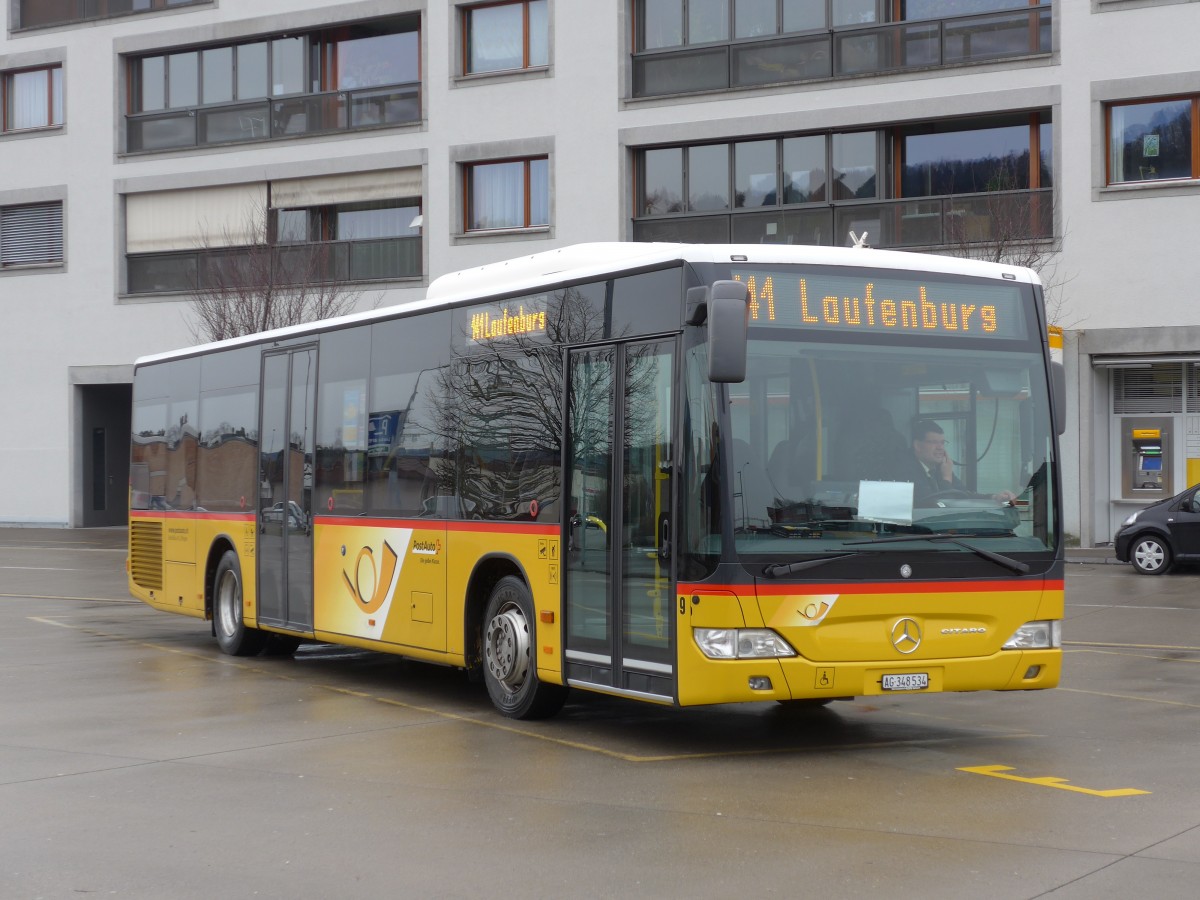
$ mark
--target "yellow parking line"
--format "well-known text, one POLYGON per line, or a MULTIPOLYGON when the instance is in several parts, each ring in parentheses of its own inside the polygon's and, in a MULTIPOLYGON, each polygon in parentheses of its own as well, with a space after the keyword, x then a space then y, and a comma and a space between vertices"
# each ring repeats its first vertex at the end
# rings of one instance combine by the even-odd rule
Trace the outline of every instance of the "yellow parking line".
POLYGON ((72 596, 43 595, 0 593, 0 599, 50 600, 119 603, 140 604, 141 601, 131 598, 88 597, 72 596))
POLYGON ((1053 776, 1027 777, 1005 774, 1016 770, 1012 767, 1001 765, 990 766, 960 767, 959 771, 1069 791, 1105 798, 1123 797, 1148 794, 1151 792, 1130 788, 1101 790, 1084 788, 1069 784, 1067 779, 1053 776))
POLYGON ((1108 642, 1070 642, 1064 641, 1064 646, 1079 647, 1087 649, 1115 648, 1122 649, 1140 649, 1170 651, 1195 652, 1200 653, 1200 646, 1147 644, 1124 644, 1108 642))
POLYGON ((1196 709, 1200 709, 1200 704, 1196 704, 1164 699, 1106 692, 1086 690, 1059 686, 1058 691, 1084 694, 1115 699, 1128 700, 1196 709))

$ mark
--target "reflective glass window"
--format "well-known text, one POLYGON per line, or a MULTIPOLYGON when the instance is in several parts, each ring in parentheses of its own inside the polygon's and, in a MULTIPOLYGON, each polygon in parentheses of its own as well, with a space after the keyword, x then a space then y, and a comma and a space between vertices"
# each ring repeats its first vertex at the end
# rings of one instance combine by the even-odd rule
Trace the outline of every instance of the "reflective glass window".
POLYGON ((168 106, 172 108, 195 106, 199 101, 199 54, 195 52, 171 54, 168 58, 168 106))
POLYGON ((862 24, 868 24, 876 22, 878 17, 877 8, 877 0, 831 0, 833 15, 832 27, 862 24))
POLYGON ((779 204, 776 173, 776 157, 778 142, 773 140, 745 142, 734 144, 735 174, 735 207, 752 207, 779 204))
POLYGON ((139 98, 141 111, 152 111, 164 109, 166 105, 166 62, 165 57, 158 56, 141 59, 139 67, 139 98))
POLYGON ((203 357, 201 368, 200 413, 197 486, 198 504, 206 510, 242 512, 253 508, 256 487, 258 391, 260 352, 256 346, 203 357))
POLYGON ((735 37, 740 38, 758 37, 775 34, 777 30, 777 0, 735 0, 735 37))
POLYGON ((729 146, 724 144, 688 147, 688 209, 697 211, 723 209, 729 208, 729 146))
POLYGON ((202 51, 202 68, 203 92, 202 101, 206 104, 225 102, 233 100, 233 47, 218 47, 202 51))
POLYGON ((446 504, 438 502, 439 486, 453 484, 453 475, 445 454, 439 419, 441 388, 444 380, 443 359, 448 358, 450 335, 450 313, 442 312, 430 315, 379 323, 372 327, 371 375, 369 397, 366 486, 369 510, 378 515, 438 516, 446 504))
POLYGON ((1110 164, 1109 183, 1118 183, 1192 177, 1193 102, 1190 98, 1117 105, 1109 107, 1110 164))
POLYGON ((1029 0, 904 0, 902 7, 902 19, 909 20, 933 19, 1030 7, 1029 0))
POLYGON ((352 31, 352 37, 336 41, 337 88, 344 89, 400 84, 419 80, 418 32, 412 31, 384 34, 360 34, 352 31))
POLYGON ((692 44, 729 40, 729 0, 691 0, 688 4, 688 28, 687 43, 692 44))
POLYGON ((814 3, 809 0, 783 0, 783 32, 793 32, 825 28, 825 8, 824 3, 814 3))
POLYGON ((278 96, 305 92, 305 58, 306 40, 302 37, 275 39, 271 43, 272 83, 272 96, 278 96))
POLYGON ((944 129, 918 134, 905 134, 902 139, 903 170, 902 179, 902 196, 910 197, 977 193, 987 191, 1029 189, 1030 126, 1026 123, 967 128, 944 129))
POLYGON ((641 215, 657 215, 683 211, 683 148, 665 148, 645 151, 642 155, 642 170, 643 178, 641 215))
POLYGON ((371 333, 369 325, 325 333, 321 338, 320 352, 316 446, 314 509, 328 510, 336 514, 357 513, 367 510, 364 491, 367 470, 368 428, 367 381, 370 369, 371 333))
POLYGON ((872 198, 877 196, 877 141, 875 132, 860 132, 856 133, 837 133, 832 136, 832 200, 872 198))
POLYGON ((642 49, 650 50, 683 45, 684 38, 683 0, 644 0, 639 6, 641 12, 640 45, 642 49))
POLYGON ((785 203, 803 203, 824 201, 826 194, 826 140, 824 136, 815 135, 802 137, 786 138, 782 141, 783 175, 785 203))
POLYGON ((236 46, 237 84, 237 99, 253 99, 268 97, 267 58, 267 44, 263 42, 248 43, 236 46))

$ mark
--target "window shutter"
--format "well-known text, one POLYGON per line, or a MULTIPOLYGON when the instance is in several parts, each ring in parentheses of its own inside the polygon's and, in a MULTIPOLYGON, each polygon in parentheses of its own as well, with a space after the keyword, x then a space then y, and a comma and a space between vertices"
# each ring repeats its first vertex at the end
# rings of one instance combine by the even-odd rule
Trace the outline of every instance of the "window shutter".
POLYGON ((0 267, 4 267, 62 262, 63 258, 63 234, 62 203, 60 201, 46 204, 15 206, 0 208, 0 267))
POLYGON ((1113 413, 1118 414, 1149 414, 1178 413, 1183 411, 1183 367, 1178 364, 1156 364, 1142 368, 1119 368, 1113 370, 1113 413))

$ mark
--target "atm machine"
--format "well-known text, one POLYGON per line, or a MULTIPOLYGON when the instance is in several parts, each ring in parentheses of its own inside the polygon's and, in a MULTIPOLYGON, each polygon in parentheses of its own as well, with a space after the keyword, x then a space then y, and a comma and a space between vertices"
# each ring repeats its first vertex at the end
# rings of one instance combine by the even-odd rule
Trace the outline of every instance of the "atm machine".
POLYGON ((1129 418, 1122 421, 1122 494, 1126 499, 1157 500, 1174 495, 1173 485, 1170 434, 1171 419, 1139 419, 1129 418))

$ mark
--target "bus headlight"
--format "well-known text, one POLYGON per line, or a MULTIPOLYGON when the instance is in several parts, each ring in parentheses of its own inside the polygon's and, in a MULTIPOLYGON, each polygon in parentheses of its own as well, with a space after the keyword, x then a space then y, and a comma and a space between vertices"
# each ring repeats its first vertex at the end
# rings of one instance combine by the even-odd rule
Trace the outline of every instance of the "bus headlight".
POLYGON ((1002 649, 1061 649, 1061 619, 1029 622, 1020 627, 1004 645, 1002 649))
POLYGON ((769 629, 728 629, 694 628, 693 632, 697 645, 706 656, 713 659, 754 659, 788 657, 796 656, 796 651, 777 633, 769 629))

